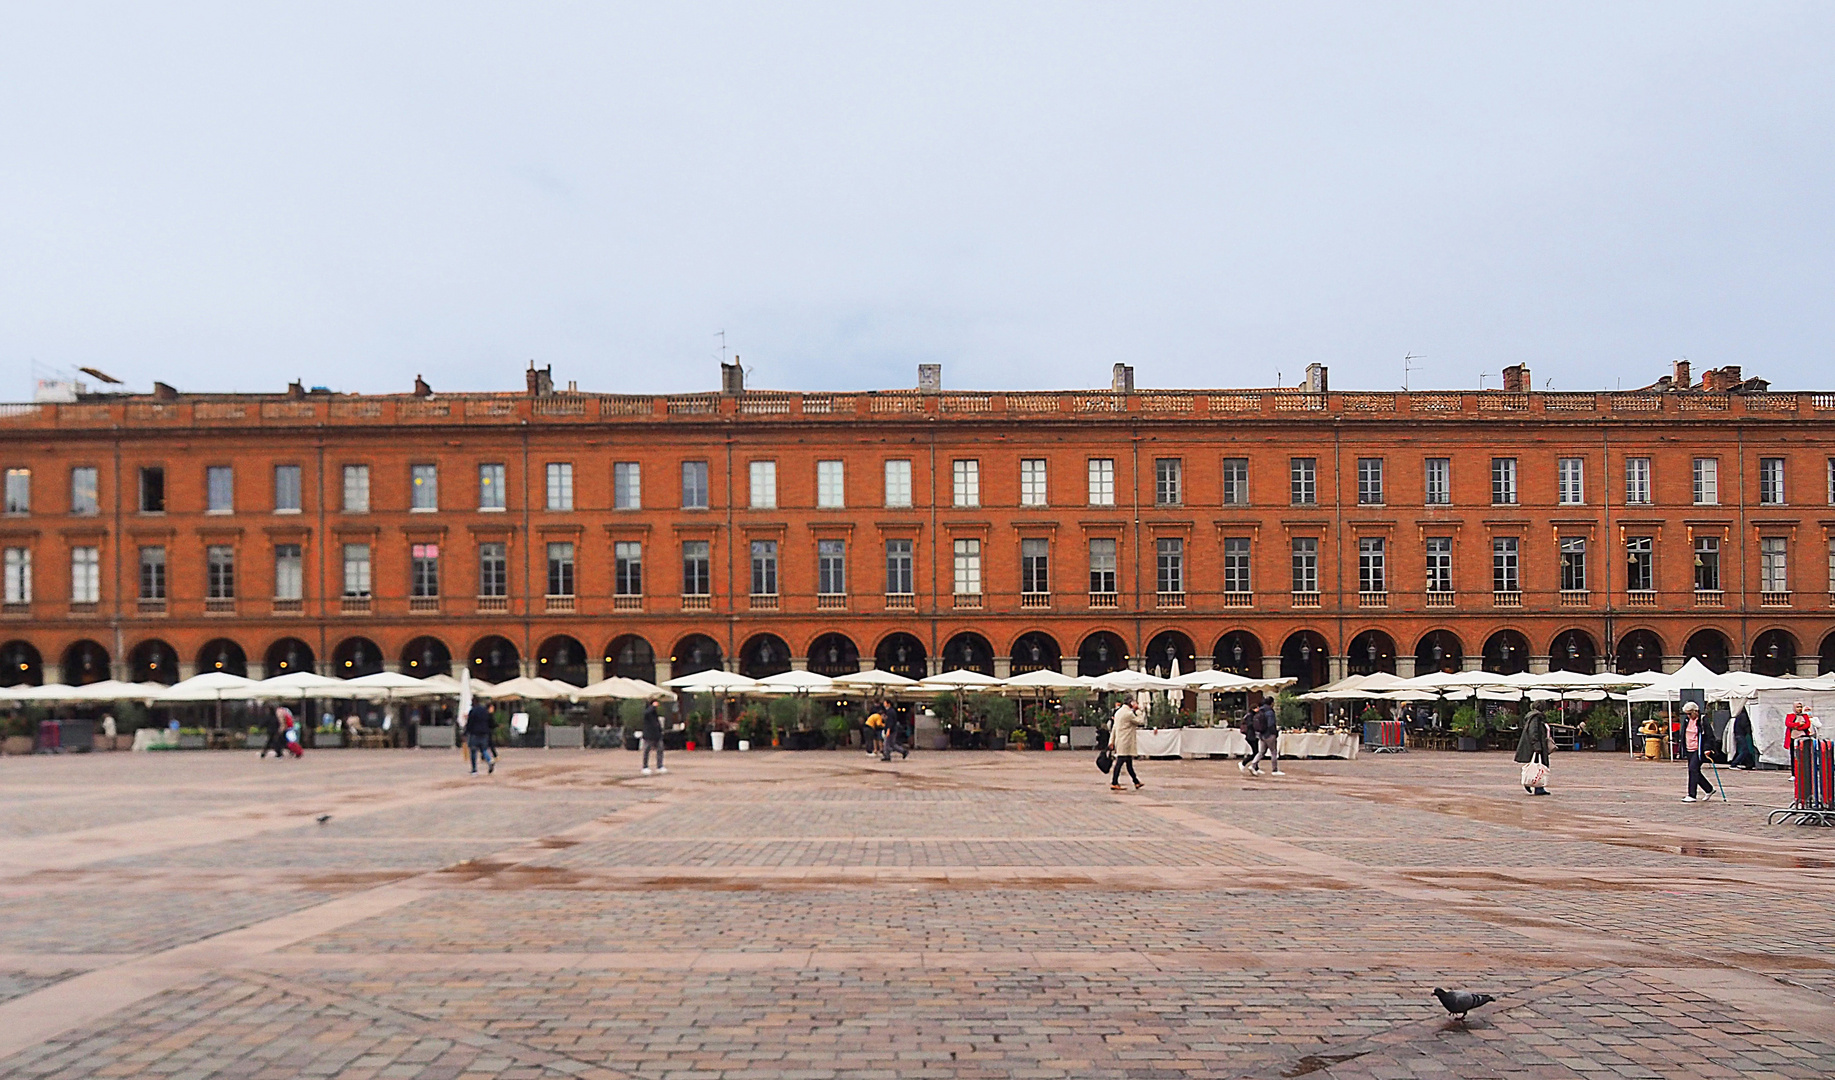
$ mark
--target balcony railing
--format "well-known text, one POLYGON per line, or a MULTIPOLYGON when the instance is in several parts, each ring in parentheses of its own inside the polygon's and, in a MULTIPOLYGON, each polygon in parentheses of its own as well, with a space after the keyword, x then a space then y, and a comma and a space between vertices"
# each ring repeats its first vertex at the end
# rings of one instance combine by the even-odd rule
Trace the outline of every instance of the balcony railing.
POLYGON ((1360 591, 1358 595, 1358 608, 1386 608, 1388 604, 1388 591, 1360 591))
POLYGON ((613 611, 643 611, 643 596, 639 594, 618 594, 613 596, 613 611))
POLYGON ((81 602, 72 601, 69 606, 70 615, 79 617, 93 615, 97 613, 99 606, 98 602, 93 601, 81 602))
POLYGON ((821 611, 843 611, 847 609, 847 593, 818 593, 816 600, 816 610, 821 611))
POLYGON ((31 614, 31 604, 27 602, 5 602, 0 608, 0 614, 10 617, 25 617, 31 614))
POLYGON ((915 610, 915 593, 887 593, 885 597, 885 606, 887 610, 915 610))
POLYGON ((1020 605, 1022 609, 1045 609, 1050 607, 1050 592, 1022 592, 1020 599, 1020 605))
POLYGON ((750 610, 777 610, 779 605, 779 595, 774 593, 754 593, 749 595, 749 604, 750 610))
POLYGON ((953 607, 958 610, 980 610, 983 606, 983 597, 981 593, 954 593, 953 598, 953 607))
POLYGON ((143 616, 165 616, 167 612, 167 601, 163 598, 140 598, 137 603, 137 613, 143 616))
POLYGON ((234 615, 237 609, 236 600, 232 598, 206 598, 205 603, 205 613, 211 615, 234 615))
POLYGON ((1451 608, 1456 606, 1456 593, 1449 591, 1426 591, 1424 604, 1425 608, 1451 608))
POLYGON ((545 596, 545 612, 550 613, 573 613, 576 609, 576 596, 572 594, 550 594, 545 596))
POLYGON ((1724 591, 1716 589, 1712 590, 1697 589, 1694 594, 1696 607, 1724 607, 1724 591))
POLYGON ((1626 593, 1625 607, 1644 608, 1653 608, 1657 606, 1657 593, 1653 590, 1633 590, 1626 593))
POLYGON ((1501 608, 1520 608, 1522 604, 1522 595, 1520 591, 1500 590, 1494 590, 1494 607, 1501 608))
POLYGON ((1252 592, 1226 592, 1222 596, 1222 606, 1228 608, 1246 608, 1253 607, 1254 597, 1252 592))
POLYGON ((275 598, 272 602, 272 613, 278 615, 296 615, 303 614, 303 598, 275 598))
POLYGON ((439 614, 442 608, 440 596, 411 596, 408 600, 408 609, 411 614, 439 614))
POLYGON ((1570 608, 1590 606, 1590 591, 1582 589, 1562 589, 1560 593, 1560 606, 1570 608))
POLYGON ((1172 609, 1183 609, 1186 605, 1186 594, 1181 591, 1176 592, 1156 592, 1156 607, 1163 610, 1172 609))
POLYGON ((712 606, 711 601, 711 595, 701 594, 686 594, 681 597, 682 611, 710 611, 712 606))
POLYGON ((340 614, 349 616, 370 614, 372 609, 372 598, 368 595, 360 596, 345 596, 341 597, 340 614))
POLYGON ((1787 591, 1762 591, 1761 596, 1761 608, 1787 608, 1791 606, 1791 593, 1787 591))
POLYGON ((509 612, 509 597, 505 596, 480 596, 476 598, 476 610, 478 614, 501 614, 509 612))
POLYGON ((1302 592, 1295 591, 1292 595, 1292 607, 1297 608, 1317 608, 1321 606, 1321 595, 1318 591, 1302 592))
POLYGON ((1118 594, 1114 592, 1090 592, 1089 597, 1089 607, 1094 608, 1118 608, 1118 594))

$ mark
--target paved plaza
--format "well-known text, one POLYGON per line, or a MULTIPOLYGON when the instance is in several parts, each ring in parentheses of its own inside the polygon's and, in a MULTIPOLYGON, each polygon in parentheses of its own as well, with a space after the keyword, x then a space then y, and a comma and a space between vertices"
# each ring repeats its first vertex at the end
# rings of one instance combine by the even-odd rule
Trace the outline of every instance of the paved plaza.
POLYGON ((855 753, 673 754, 668 775, 640 777, 630 752, 511 750, 495 776, 469 776, 456 751, 348 751, 278 762, 242 752, 0 758, 0 1077, 1365 1077, 1825 1077, 1835 1073, 1835 831, 1764 825, 1764 808, 1789 801, 1786 774, 1729 774, 1731 802, 1683 806, 1681 767, 1595 754, 1557 756, 1553 799, 1525 798, 1509 754, 1429 754, 1289 763, 1285 779, 1243 777, 1231 761, 1143 762, 1144 791, 1112 794, 1084 753, 927 753, 888 765, 855 753), (1497 995, 1465 1025, 1448 1020, 1429 994, 1436 985, 1497 995))

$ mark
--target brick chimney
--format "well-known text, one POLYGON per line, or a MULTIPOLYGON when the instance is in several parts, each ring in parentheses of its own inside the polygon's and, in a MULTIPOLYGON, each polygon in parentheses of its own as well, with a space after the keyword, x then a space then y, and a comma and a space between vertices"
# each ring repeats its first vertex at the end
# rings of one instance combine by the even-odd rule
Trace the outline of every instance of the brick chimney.
POLYGON ((153 385, 153 396, 156 400, 165 401, 178 400, 179 392, 173 387, 161 381, 156 381, 153 385))
POLYGON ((541 397, 553 396, 552 364, 538 370, 531 360, 526 373, 527 392, 532 396, 541 397))
POLYGON ((1505 367, 1502 372, 1503 382, 1503 391, 1509 393, 1528 393, 1532 389, 1531 372, 1527 365, 1518 364, 1505 367))
POLYGON ((929 393, 939 393, 942 388, 942 365, 935 363, 919 363, 918 368, 918 379, 917 388, 920 392, 929 393))
POLYGON ((306 393, 304 386, 302 381, 297 380, 289 383, 286 393, 287 398, 304 398, 306 393))
POLYGON ((1301 389, 1310 393, 1325 393, 1329 391, 1329 370, 1326 365, 1317 363, 1307 364, 1305 371, 1305 380, 1302 385, 1301 389))
POLYGON ((1691 364, 1687 359, 1678 359, 1673 361, 1672 382, 1675 388, 1681 390, 1686 390, 1692 387, 1691 364))
POLYGON ((421 375, 417 374, 414 387, 414 395, 420 397, 426 397, 431 396, 433 392, 429 384, 425 382, 421 375))
POLYGON ((744 371, 739 357, 736 353, 732 363, 721 362, 721 393, 727 395, 736 395, 744 392, 744 371))
POLYGON ((1742 383, 1741 368, 1737 365, 1731 365, 1716 369, 1711 369, 1705 373, 1702 382, 1702 390, 1714 392, 1727 392, 1742 383))
POLYGON ((1135 389, 1134 370, 1132 366, 1120 363, 1115 363, 1112 369, 1112 390, 1116 392, 1131 392, 1135 389))

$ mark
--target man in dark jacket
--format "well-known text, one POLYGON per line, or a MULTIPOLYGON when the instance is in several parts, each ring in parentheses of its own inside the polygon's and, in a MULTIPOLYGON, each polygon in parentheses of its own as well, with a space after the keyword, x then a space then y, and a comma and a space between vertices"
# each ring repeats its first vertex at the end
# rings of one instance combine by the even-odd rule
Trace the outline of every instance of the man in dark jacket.
POLYGON ((1255 775, 1260 775, 1259 762, 1265 758, 1270 761, 1272 776, 1285 776, 1280 767, 1278 750, 1279 722, 1272 704, 1265 699, 1257 712, 1255 727, 1258 743, 1256 751, 1249 763, 1249 771, 1255 775))
MULTIPOLYGON (((1550 764, 1550 752, 1553 746, 1553 739, 1543 713, 1538 710, 1532 710, 1525 716, 1515 757, 1516 762, 1523 765, 1538 764, 1546 769, 1550 764)), ((1549 795, 1545 786, 1524 784, 1526 792, 1533 795, 1549 795)))
POLYGON ((260 755, 264 759, 271 750, 277 761, 285 755, 285 743, 281 720, 282 709, 277 707, 271 712, 264 725, 266 743, 260 755))
POLYGON ((483 757, 487 765, 487 773, 494 773, 495 759, 491 746, 494 732, 494 715, 491 709, 481 701, 474 702, 465 719, 464 727, 472 773, 476 775, 479 756, 483 757))
POLYGON ((657 773, 664 773, 668 771, 663 762, 663 729, 656 698, 652 697, 646 703, 641 722, 642 775, 651 775, 650 756, 654 749, 657 773))

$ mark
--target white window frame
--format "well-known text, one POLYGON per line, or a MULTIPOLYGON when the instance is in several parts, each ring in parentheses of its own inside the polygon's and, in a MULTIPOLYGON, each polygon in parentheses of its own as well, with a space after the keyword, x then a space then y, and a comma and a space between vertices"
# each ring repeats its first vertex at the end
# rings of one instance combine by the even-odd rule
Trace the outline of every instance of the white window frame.
POLYGON ((1760 457, 1759 462, 1759 504, 1763 506, 1782 506, 1786 504, 1785 459, 1781 457, 1760 457))
POLYGON ((1790 591, 1788 572, 1788 540, 1784 537, 1761 537, 1759 543, 1761 591, 1767 593, 1785 593, 1790 591))
POLYGON ((1384 489, 1385 476, 1384 459, 1380 457, 1359 458, 1357 464, 1357 499, 1359 505, 1372 506, 1385 506, 1386 495, 1384 489))
POLYGON ((1698 457, 1693 459, 1693 504, 1701 506, 1719 505, 1718 488, 1718 459, 1711 457, 1698 457))
POLYGON ((94 466, 76 466, 71 469, 71 513, 78 515, 94 515, 99 513, 99 469, 94 466))
POLYGON ((1649 505, 1652 500, 1652 459, 1648 457, 1626 457, 1625 462, 1626 471, 1625 492, 1625 505, 1649 505))
POLYGON ((430 513, 437 512, 439 508, 439 494, 438 465, 431 463, 419 463, 410 465, 410 513, 430 513))
POLYGON ((1088 462, 1088 506, 1115 506, 1115 462, 1113 458, 1090 458, 1088 462))
POLYGON ((31 547, 18 546, 4 548, 4 602, 8 604, 32 604, 32 551, 31 547))
POLYGON ((845 540, 836 538, 819 538, 817 542, 817 572, 818 595, 845 596, 848 590, 847 579, 847 544, 845 540))
POLYGON ((507 466, 503 463, 485 462, 478 465, 478 509, 482 512, 507 512, 507 466))
POLYGON ((884 505, 889 508, 908 508, 912 506, 912 462, 908 459, 887 459, 884 463, 884 505))
POLYGON ((982 591, 981 539, 977 538, 958 538, 953 541, 953 595, 980 595, 982 591))
POLYGON ((1222 462, 1222 505, 1250 505, 1248 458, 1225 458, 1222 462))
POLYGON ((301 466, 296 464, 278 464, 273 468, 274 502, 274 514, 302 514, 303 502, 303 471, 301 466))
POLYGON ((1046 459, 1038 458, 1029 458, 1020 460, 1020 505, 1024 507, 1048 507, 1048 468, 1046 459))
POLYGON ((817 461, 817 508, 822 509, 844 509, 846 505, 845 492, 845 462, 838 459, 830 459, 817 461))
POLYGON ((341 510, 345 513, 368 513, 370 509, 370 485, 369 466, 365 464, 347 464, 342 467, 342 489, 341 510))
POLYGON ((1432 457, 1424 459, 1424 493, 1425 505, 1450 505, 1452 501, 1451 496, 1451 459, 1446 457, 1432 457))
POLYGON ((1183 458, 1155 458, 1155 505, 1167 507, 1183 505, 1183 458))
POLYGON ((31 509, 31 469, 24 467, 8 467, 5 473, 5 503, 4 512, 9 515, 22 515, 29 514, 31 509))
POLYGON ((276 544, 274 548, 274 600, 302 600, 304 571, 303 560, 303 544, 276 544))
POLYGON ((342 547, 343 574, 342 579, 342 597, 361 598, 373 595, 373 553, 370 543, 344 543, 342 547))
POLYGON ((1564 457, 1557 460, 1557 505, 1572 506, 1585 505, 1584 459, 1577 457, 1564 457))
POLYGON ((1518 484, 1517 457, 1492 457, 1491 462, 1492 496, 1492 505, 1520 505, 1520 494, 1518 484))
POLYGON ((70 548, 71 578, 71 588, 70 599, 72 603, 98 603, 100 599, 100 571, 99 548, 91 545, 81 545, 70 548))
POLYGON ((749 461, 748 470, 748 496, 750 508, 756 510, 773 509, 777 508, 776 462, 773 458, 749 461))
POLYGON ((224 465, 206 466, 206 514, 225 515, 233 514, 235 510, 235 483, 233 466, 224 465))
POLYGON ((566 512, 575 509, 573 462, 547 462, 545 470, 546 493, 545 506, 549 512, 566 512))
POLYGON ((700 458, 681 461, 681 507, 686 510, 705 510, 710 508, 711 500, 709 462, 700 458))
POLYGON ((979 459, 953 459, 952 466, 952 506, 959 508, 971 508, 980 506, 979 459))
POLYGON ((1290 461, 1290 494, 1291 506, 1318 506, 1318 482, 1317 459, 1313 457, 1292 457, 1290 461))
POLYGON ((614 596, 642 596, 644 592, 643 571, 643 546, 641 541, 614 541, 614 596))
POLYGON ((613 462, 613 510, 633 511, 642 509, 642 480, 641 463, 631 461, 613 462))

